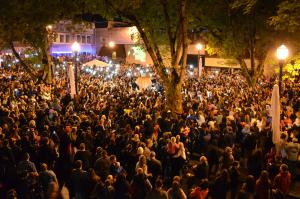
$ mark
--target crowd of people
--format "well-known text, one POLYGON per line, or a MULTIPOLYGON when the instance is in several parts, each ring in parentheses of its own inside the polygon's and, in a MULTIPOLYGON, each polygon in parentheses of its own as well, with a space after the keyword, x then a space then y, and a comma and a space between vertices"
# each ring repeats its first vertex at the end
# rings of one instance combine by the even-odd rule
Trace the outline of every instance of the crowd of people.
POLYGON ((139 90, 132 77, 123 75, 107 80, 87 74, 81 74, 78 95, 71 99, 66 78, 57 77, 51 85, 35 82, 24 73, 17 73, 10 70, 1 69, 0 84, 0 190, 1 198, 65 198, 88 199, 92 198, 123 199, 177 199, 193 198, 202 199, 209 198, 218 199, 227 198, 250 199, 255 198, 259 199, 284 198, 288 193, 290 185, 297 180, 297 166, 300 147, 299 141, 300 117, 300 89, 299 82, 285 82, 281 97, 282 108, 280 126, 282 133, 277 148, 272 142, 272 133, 270 111, 271 95, 275 78, 261 78, 255 87, 249 87, 239 74, 222 73, 215 75, 204 73, 200 80, 192 78, 186 81, 182 88, 183 102, 183 114, 177 114, 168 109, 165 103, 164 90, 158 78, 153 77, 154 86, 146 90, 139 90))

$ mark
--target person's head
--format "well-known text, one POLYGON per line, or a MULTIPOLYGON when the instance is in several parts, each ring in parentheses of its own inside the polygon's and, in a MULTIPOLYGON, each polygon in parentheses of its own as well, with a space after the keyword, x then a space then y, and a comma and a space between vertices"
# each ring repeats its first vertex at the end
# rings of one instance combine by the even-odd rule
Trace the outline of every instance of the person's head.
POLYGON ((171 142, 174 143, 176 142, 176 138, 175 137, 171 137, 171 142))
POLYGON ((146 156, 142 155, 140 155, 139 160, 140 163, 145 164, 146 164, 147 158, 146 160, 146 156))
POLYGON ((24 153, 23 158, 24 161, 29 161, 30 157, 29 153, 25 152, 27 153, 24 153))
POLYGON ((106 150, 102 150, 101 155, 102 158, 106 158, 107 156, 107 151, 106 150))
POLYGON ((141 147, 138 147, 137 151, 137 155, 143 155, 144 151, 145 150, 141 147))
POLYGON ((201 156, 199 160, 201 164, 208 164, 208 161, 206 157, 205 156, 201 156))
POLYGON ((286 164, 282 164, 280 167, 280 172, 283 173, 288 173, 288 166, 286 164))
POLYGON ((140 175, 144 173, 143 169, 142 168, 138 168, 137 170, 137 174, 140 175))
POLYGON ((255 191, 255 180, 254 176, 250 175, 248 175, 246 179, 245 186, 245 191, 251 193, 255 191))
POLYGON ((81 169, 82 167, 82 161, 80 160, 76 160, 74 164, 74 168, 77 169, 81 169))
POLYGON ((180 184, 177 180, 173 180, 172 185, 172 189, 174 190, 178 190, 180 188, 180 184))
POLYGON ((41 171, 47 171, 48 169, 48 167, 46 163, 42 163, 41 166, 41 171))
POLYGON ((268 171, 264 170, 263 170, 260 175, 260 178, 259 179, 263 182, 268 182, 269 178, 269 174, 268 171))
POLYGON ((85 144, 83 143, 81 143, 79 147, 79 150, 84 151, 85 149, 85 144))
POLYGON ((6 197, 8 199, 17 199, 18 197, 17 198, 17 193, 15 189, 12 189, 8 191, 6 197))
POLYGON ((239 165, 239 161, 234 161, 232 165, 233 167, 238 168, 239 168, 240 164, 239 165))
POLYGON ((181 179, 180 176, 174 176, 173 179, 173 181, 178 181, 180 184, 181 179))
POLYGON ((146 115, 146 120, 151 120, 152 119, 150 115, 148 115, 150 114, 146 115))
POLYGON ((114 177, 112 175, 108 175, 106 181, 107 181, 111 184, 113 184, 114 180, 114 177))
POLYGON ((154 159, 156 157, 156 153, 153 151, 151 151, 150 156, 151 159, 154 159))
POLYGON ((201 189, 202 190, 210 188, 209 187, 209 183, 207 179, 205 179, 201 181, 199 186, 201 189))
POLYGON ((115 155, 111 155, 110 158, 111 163, 116 163, 117 161, 117 159, 115 155))

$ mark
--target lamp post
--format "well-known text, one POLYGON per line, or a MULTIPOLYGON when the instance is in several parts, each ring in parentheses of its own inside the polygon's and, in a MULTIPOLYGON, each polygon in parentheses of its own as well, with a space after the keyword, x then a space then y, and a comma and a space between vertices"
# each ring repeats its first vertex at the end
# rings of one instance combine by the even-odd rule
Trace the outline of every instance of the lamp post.
POLYGON ((281 46, 277 48, 277 57, 279 61, 279 93, 281 96, 282 88, 282 71, 283 65, 285 61, 288 56, 289 53, 287 47, 285 45, 281 45, 281 46))
POLYGON ((197 43, 199 44, 196 44, 196 47, 198 51, 197 61, 198 67, 198 76, 200 79, 202 72, 203 63, 202 58, 200 62, 201 55, 200 55, 202 48, 203 50, 203 45, 201 43, 197 43))
POLYGON ((77 61, 78 57, 78 54, 80 50, 80 45, 76 40, 72 45, 72 50, 75 56, 74 55, 75 59, 75 86, 76 94, 78 94, 78 59, 77 61))

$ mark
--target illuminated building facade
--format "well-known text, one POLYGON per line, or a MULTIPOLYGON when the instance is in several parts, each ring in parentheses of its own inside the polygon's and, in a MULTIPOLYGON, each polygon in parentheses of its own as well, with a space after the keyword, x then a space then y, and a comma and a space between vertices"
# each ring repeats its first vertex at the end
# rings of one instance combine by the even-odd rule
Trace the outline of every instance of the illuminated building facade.
POLYGON ((93 23, 83 24, 72 24, 72 22, 67 20, 63 21, 60 21, 59 23, 52 25, 52 30, 54 34, 54 38, 53 42, 51 46, 51 54, 54 55, 67 55, 72 53, 72 51, 71 47, 73 42, 77 41, 80 45, 81 48, 80 53, 87 54, 95 55, 96 54, 95 31, 95 27, 93 23))

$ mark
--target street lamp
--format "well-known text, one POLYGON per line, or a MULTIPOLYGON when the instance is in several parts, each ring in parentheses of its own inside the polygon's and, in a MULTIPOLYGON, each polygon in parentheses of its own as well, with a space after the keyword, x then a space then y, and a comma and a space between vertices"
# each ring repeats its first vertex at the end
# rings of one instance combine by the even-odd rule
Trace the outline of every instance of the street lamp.
POLYGON ((52 31, 52 25, 47 25, 46 28, 47 31, 50 32, 52 31))
POLYGON ((281 46, 277 48, 277 57, 279 61, 279 92, 281 95, 282 87, 282 71, 283 65, 285 61, 288 56, 289 52, 288 53, 288 48, 284 45, 282 44, 281 46))
POLYGON ((115 45, 116 44, 112 41, 110 41, 109 44, 108 44, 110 48, 113 48, 115 45))
POLYGON ((75 59, 75 89, 77 95, 78 93, 78 59, 77 59, 79 51, 80 51, 80 45, 76 40, 72 45, 72 50, 75 56, 74 55, 75 59))
POLYGON ((202 58, 201 56, 201 52, 203 49, 203 44, 199 43, 196 44, 196 48, 198 51, 198 55, 197 59, 198 67, 198 75, 199 79, 202 73, 202 69, 204 65, 204 55, 202 58), (200 59, 200 57, 201 58, 201 62, 200 59))

